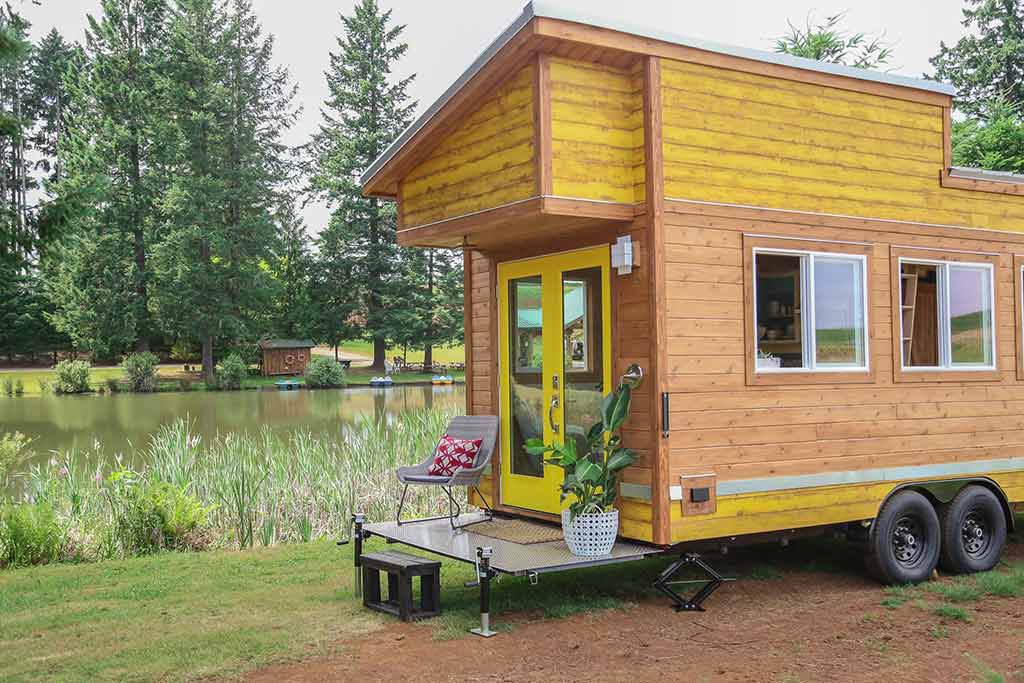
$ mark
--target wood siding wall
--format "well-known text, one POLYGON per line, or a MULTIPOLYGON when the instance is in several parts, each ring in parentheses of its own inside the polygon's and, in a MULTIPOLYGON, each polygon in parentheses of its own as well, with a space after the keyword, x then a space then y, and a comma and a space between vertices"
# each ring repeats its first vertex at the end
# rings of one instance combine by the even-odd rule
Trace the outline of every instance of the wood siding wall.
POLYGON ((941 187, 938 177, 944 166, 944 107, 663 59, 663 79, 666 197, 936 224, 1024 231, 1024 202, 1021 197, 941 187))
MULTIPOLYGON (((469 415, 500 415, 499 406, 496 398, 498 350, 497 344, 496 269, 489 256, 477 251, 472 251, 469 260, 471 273, 468 279, 469 285, 465 292, 465 302, 470 314, 470 337, 466 340, 467 368, 467 410, 469 415)), ((482 478, 480 488, 492 506, 496 501, 496 489, 493 475, 500 472, 501 434, 491 466, 492 475, 482 478)), ((475 496, 471 496, 471 501, 478 505, 475 496)))
POLYGON ((310 359, 312 349, 308 348, 294 349, 267 349, 262 351, 263 363, 262 371, 264 376, 287 375, 300 375, 304 373, 310 359))
MULTIPOLYGON (((612 330, 613 382, 617 382, 631 363, 637 363, 649 374, 654 346, 654 319, 651 302, 651 270, 648 266, 650 238, 649 223, 646 215, 640 217, 630 226, 619 233, 631 236, 635 248, 634 259, 637 266, 630 275, 621 276, 612 271, 613 313, 612 330)), ((624 470, 620 478, 623 483, 652 487, 654 482, 653 472, 657 450, 653 437, 657 414, 656 382, 649 376, 634 394, 630 417, 622 428, 623 443, 637 452, 638 460, 634 465, 624 470)), ((622 496, 617 503, 620 513, 620 532, 624 537, 653 542, 653 510, 650 501, 622 496)))
MULTIPOLYGON (((999 241, 999 234, 959 230, 938 231, 930 227, 670 202, 666 203, 669 353, 668 383, 671 394, 670 468, 675 484, 680 475, 714 473, 720 482, 1024 456, 1024 383, 1017 380, 1014 252, 1024 251, 1024 239, 999 241), (749 386, 746 377, 744 302, 744 233, 806 239, 867 242, 872 245, 869 256, 869 321, 874 378, 859 384, 808 384, 795 379, 791 385, 749 386), (998 379, 981 382, 969 372, 935 374, 930 381, 903 383, 895 382, 891 282, 891 249, 896 246, 999 254, 996 275, 998 379)), ((677 541, 873 517, 880 502, 893 486, 860 484, 821 490, 719 498, 716 515, 683 518, 677 502, 673 507, 672 536, 677 541)), ((1024 475, 999 481, 1015 500, 1024 499, 1024 475)), ((820 242, 820 251, 830 251, 828 242, 820 242)))
POLYGON ((551 57, 550 64, 552 191, 555 196, 632 203, 644 201, 644 173, 642 99, 643 81, 639 67, 629 70, 615 68, 594 63, 551 57))
POLYGON ((409 173, 400 184, 401 227, 413 227, 502 205, 535 196, 534 129, 534 79, 532 66, 523 69, 483 101, 477 109, 444 138, 425 160, 409 173))

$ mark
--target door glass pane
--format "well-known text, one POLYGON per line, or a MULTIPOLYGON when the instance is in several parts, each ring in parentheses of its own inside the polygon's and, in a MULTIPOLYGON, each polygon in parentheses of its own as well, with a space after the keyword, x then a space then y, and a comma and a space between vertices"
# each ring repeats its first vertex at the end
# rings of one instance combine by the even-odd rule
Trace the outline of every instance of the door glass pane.
POLYGON ((802 261, 801 256, 766 253, 757 253, 755 257, 757 356, 756 367, 760 370, 770 370, 782 368, 804 368, 803 337, 801 317, 802 261))
POLYGON ((542 293, 542 280, 539 275, 509 281, 510 365, 510 398, 512 430, 510 467, 513 474, 543 477, 543 457, 530 455, 523 446, 526 440, 533 438, 544 439, 543 426, 544 412, 542 382, 543 338, 542 293))
POLYGON ((604 392, 603 339, 602 272, 600 266, 562 273, 562 314, 565 403, 564 416, 566 437, 576 439, 579 454, 586 452, 586 432, 598 419, 604 392))
POLYGON ((814 256, 814 318, 817 367, 841 366, 865 367, 865 343, 864 284, 862 260, 836 257, 814 256))
POLYGON ((989 366, 993 364, 992 336, 991 281, 990 272, 986 269, 949 265, 949 313, 951 358, 953 365, 974 365, 989 366))

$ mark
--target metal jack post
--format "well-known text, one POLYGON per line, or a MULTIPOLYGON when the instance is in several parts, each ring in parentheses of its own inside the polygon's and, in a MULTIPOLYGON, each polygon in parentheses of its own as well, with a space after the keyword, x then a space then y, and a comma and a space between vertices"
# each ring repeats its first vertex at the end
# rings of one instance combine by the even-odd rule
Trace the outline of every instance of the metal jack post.
POLYGON ((480 627, 472 629, 469 632, 487 638, 497 634, 490 627, 490 582, 495 573, 490 567, 490 559, 493 554, 492 547, 477 547, 477 577, 480 588, 480 627))
POLYGON ((361 558, 364 538, 365 539, 363 528, 365 521, 365 514, 361 513, 355 513, 352 518, 353 526, 353 532, 352 536, 354 544, 354 592, 357 599, 362 598, 363 592, 363 587, 361 565, 361 558))

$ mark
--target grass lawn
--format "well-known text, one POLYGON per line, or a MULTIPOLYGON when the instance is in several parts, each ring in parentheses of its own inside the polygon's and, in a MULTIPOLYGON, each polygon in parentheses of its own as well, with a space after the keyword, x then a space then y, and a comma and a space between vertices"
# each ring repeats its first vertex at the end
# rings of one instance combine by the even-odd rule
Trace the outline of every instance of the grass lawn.
MULTIPOLYGON (((0 371, 0 383, 7 380, 16 381, 20 379, 24 384, 25 395, 40 395, 41 391, 39 383, 41 379, 52 383, 55 378, 55 372, 50 369, 29 369, 25 370, 0 371)), ((102 385, 107 379, 114 378, 123 379, 123 371, 117 367, 92 368, 90 372, 91 383, 94 389, 102 385)), ((181 365, 170 365, 168 366, 160 366, 159 373, 162 377, 168 377, 181 371, 181 365)))
MULTIPOLYGON (((434 362, 442 363, 465 362, 465 350, 463 345, 448 347, 434 347, 433 352, 433 358, 434 362)), ((354 341, 341 344, 340 349, 344 352, 371 358, 373 354, 372 342, 354 341)), ((423 362, 423 350, 410 350, 406 356, 406 361, 410 363, 423 362)), ((390 360, 402 354, 402 348, 390 348, 387 353, 387 358, 390 360)))
MULTIPOLYGON (((243 552, 225 551, 196 554, 171 554, 94 564, 53 566, 0 572, 0 678, 7 683, 34 681, 120 681, 191 680, 239 673, 272 662, 307 658, 335 650, 342 641, 377 630, 391 618, 364 610, 352 593, 352 549, 324 541, 243 552)), ((505 578, 495 589, 493 611, 499 615, 513 609, 543 618, 564 616, 585 610, 619 607, 650 590, 650 579, 658 567, 637 563, 546 576, 540 587, 531 587, 526 580, 505 578)), ((430 622, 436 639, 462 637, 478 620, 478 589, 463 586, 474 574, 470 565, 446 562, 443 573, 444 616, 430 622)), ((368 545, 368 551, 387 547, 376 539, 368 545)), ((498 615, 499 628, 509 628, 498 615)))

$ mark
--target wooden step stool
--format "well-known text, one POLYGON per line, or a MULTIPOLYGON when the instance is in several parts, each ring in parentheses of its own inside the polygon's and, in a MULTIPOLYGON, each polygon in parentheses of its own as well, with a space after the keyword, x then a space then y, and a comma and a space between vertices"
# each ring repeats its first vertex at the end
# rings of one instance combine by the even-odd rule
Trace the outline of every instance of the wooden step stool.
POLYGON ((404 621, 422 619, 440 615, 440 562, 397 551, 362 554, 360 559, 363 575, 364 607, 395 615, 404 621), (412 599, 412 578, 420 576, 420 605, 415 609, 412 599), (386 600, 382 599, 380 576, 381 571, 387 572, 388 591, 386 600))

